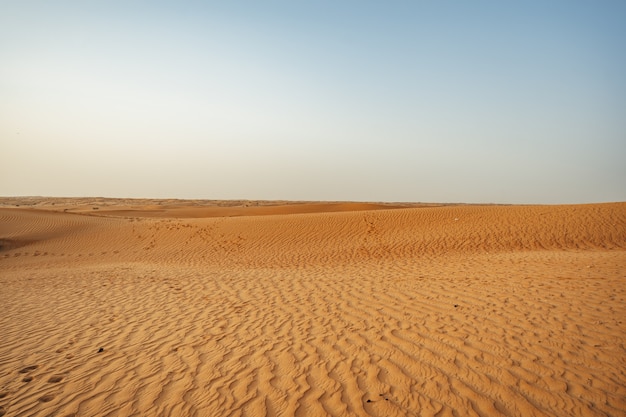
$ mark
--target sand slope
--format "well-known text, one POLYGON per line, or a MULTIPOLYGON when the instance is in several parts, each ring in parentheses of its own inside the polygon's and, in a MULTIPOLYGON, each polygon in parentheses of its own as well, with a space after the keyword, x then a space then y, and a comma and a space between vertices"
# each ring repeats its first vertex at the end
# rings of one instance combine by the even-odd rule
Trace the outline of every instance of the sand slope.
POLYGON ((168 208, 153 203, 134 208, 122 203, 75 206, 68 200, 61 206, 0 208, 0 330, 0 415, 114 416, 343 415, 401 416, 456 415, 625 415, 626 409, 626 203, 567 206, 461 206, 394 208, 374 205, 320 204, 221 208, 175 204, 168 208))

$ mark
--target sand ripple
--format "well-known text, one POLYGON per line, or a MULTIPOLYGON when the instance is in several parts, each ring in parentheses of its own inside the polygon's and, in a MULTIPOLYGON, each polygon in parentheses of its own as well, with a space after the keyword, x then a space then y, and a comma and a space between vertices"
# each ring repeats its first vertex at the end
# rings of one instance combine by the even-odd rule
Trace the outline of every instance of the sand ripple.
POLYGON ((331 415, 336 416, 483 416, 624 415, 626 411, 626 204, 579 206, 480 207, 470 206, 260 216, 176 219, 90 216, 23 209, 0 209, 0 239, 6 242, 0 252, 0 330, 0 415, 57 416, 243 416, 331 415))

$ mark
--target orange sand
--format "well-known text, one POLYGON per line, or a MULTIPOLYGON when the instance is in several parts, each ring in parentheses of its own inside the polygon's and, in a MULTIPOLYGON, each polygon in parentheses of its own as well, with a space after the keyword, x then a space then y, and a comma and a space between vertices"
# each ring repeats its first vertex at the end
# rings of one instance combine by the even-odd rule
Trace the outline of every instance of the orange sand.
POLYGON ((88 199, 30 199, 2 198, 0 210, 0 415, 13 416, 448 416, 617 416, 626 414, 626 203, 559 206, 420 206, 407 204, 155 201, 88 199))

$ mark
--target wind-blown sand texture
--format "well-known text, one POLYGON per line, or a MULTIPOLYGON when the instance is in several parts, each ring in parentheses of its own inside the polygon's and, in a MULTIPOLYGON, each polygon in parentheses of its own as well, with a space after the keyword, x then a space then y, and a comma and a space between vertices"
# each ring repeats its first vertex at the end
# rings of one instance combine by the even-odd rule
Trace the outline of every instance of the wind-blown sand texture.
POLYGON ((13 416, 506 416, 617 416, 626 414, 626 203, 559 206, 426 206, 342 203, 197 202, 2 198, 0 206, 0 415, 13 416))

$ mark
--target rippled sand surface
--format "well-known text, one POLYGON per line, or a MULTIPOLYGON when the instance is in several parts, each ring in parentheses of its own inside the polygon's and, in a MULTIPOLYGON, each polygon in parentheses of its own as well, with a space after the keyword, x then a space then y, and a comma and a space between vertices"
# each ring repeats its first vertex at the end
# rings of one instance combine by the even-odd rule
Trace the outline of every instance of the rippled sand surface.
POLYGON ((96 199, 4 199, 0 201, 0 416, 464 416, 614 416, 626 414, 626 203, 558 206, 406 205, 343 203, 127 201, 96 199))

